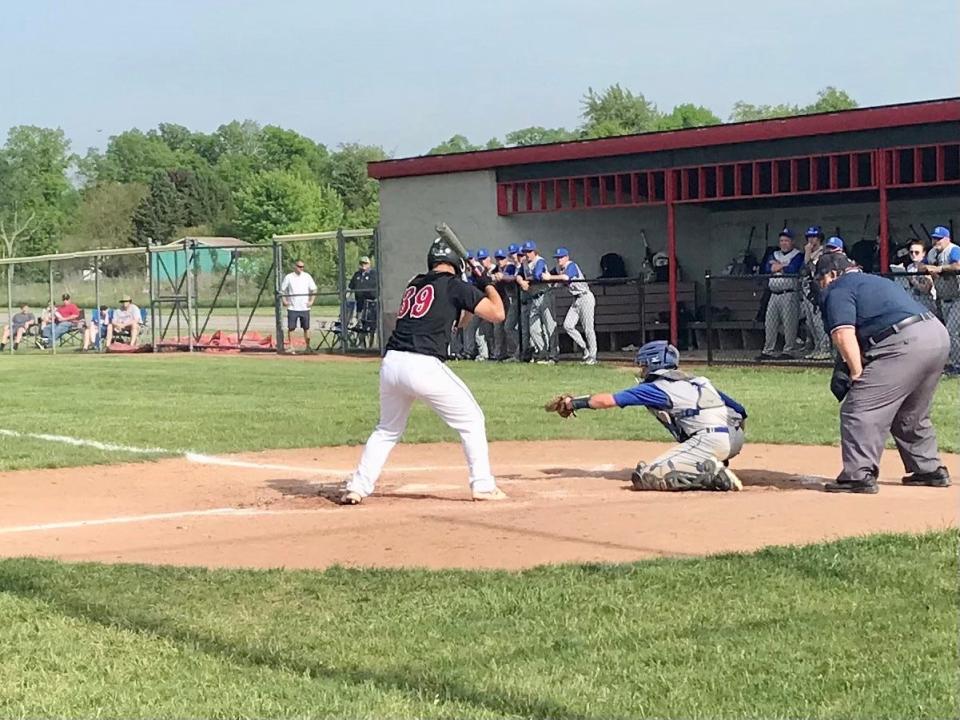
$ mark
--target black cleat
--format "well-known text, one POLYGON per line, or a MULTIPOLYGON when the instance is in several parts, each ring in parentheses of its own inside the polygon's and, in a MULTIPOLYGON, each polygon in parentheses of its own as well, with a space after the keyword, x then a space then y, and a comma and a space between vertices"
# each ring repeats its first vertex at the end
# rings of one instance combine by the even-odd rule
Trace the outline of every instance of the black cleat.
POLYGON ((869 480, 853 481, 837 481, 824 484, 824 492, 839 493, 874 494, 879 493, 879 488, 874 478, 869 480))
POLYGON ((903 485, 910 486, 947 487, 951 485, 949 473, 945 466, 940 466, 936 470, 925 473, 915 473, 903 477, 901 481, 903 485))

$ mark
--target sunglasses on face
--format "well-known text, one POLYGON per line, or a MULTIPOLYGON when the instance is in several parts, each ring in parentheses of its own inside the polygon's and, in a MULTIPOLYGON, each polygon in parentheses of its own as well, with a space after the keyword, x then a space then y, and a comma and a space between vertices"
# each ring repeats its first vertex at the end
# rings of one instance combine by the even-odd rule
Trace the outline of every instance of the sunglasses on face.
POLYGON ((304 265, 297 265, 296 268, 299 269, 304 269, 304 265))
POLYGON ((918 256, 923 255, 923 251, 921 250, 912 250, 908 252, 910 255, 914 255, 918 256))

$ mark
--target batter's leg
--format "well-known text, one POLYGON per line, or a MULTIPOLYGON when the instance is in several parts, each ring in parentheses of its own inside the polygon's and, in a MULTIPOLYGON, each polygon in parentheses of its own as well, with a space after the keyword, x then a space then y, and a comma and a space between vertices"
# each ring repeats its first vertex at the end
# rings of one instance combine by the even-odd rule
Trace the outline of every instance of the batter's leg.
POLYGON ((347 490, 364 497, 373 493, 375 486, 390 453, 403 434, 412 405, 415 399, 414 395, 401 386, 395 370, 386 366, 389 360, 385 359, 380 376, 380 417, 377 427, 368 439, 356 470, 347 484, 347 490))
POLYGON ((469 469, 470 485, 474 492, 492 492, 496 487, 496 482, 491 472, 489 458, 484 415, 469 388, 445 365, 438 363, 438 371, 414 379, 413 386, 420 398, 443 419, 446 424, 459 433, 469 469))

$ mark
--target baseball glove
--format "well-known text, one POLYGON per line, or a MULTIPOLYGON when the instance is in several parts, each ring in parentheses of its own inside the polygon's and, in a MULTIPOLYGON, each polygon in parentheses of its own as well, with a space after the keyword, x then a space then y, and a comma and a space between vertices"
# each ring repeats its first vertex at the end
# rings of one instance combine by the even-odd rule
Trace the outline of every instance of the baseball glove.
POLYGON ((570 395, 557 395, 544 405, 545 412, 555 412, 562 417, 565 418, 576 415, 569 403, 572 398, 570 395))

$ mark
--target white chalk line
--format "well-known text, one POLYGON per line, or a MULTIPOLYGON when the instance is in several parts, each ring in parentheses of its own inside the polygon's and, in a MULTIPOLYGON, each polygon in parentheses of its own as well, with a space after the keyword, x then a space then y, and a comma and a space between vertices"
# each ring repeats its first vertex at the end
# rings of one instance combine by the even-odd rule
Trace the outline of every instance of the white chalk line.
MULTIPOLYGON (((109 452, 123 452, 132 454, 182 456, 190 463, 247 469, 292 472, 311 475, 343 476, 352 472, 353 468, 330 468, 257 462, 204 454, 186 450, 158 448, 145 448, 52 434, 24 432, 0 428, 0 436, 33 439, 79 447, 88 447, 109 452)), ((466 467, 462 464, 452 465, 407 466, 387 466, 386 471, 403 473, 414 472, 442 472, 462 470, 466 467)), ((510 464, 510 469, 542 469, 544 464, 510 464)), ((608 471, 616 468, 612 465, 606 464, 583 469, 590 472, 608 471)))
POLYGON ((204 510, 195 510, 128 516, 120 516, 107 518, 26 525, 0 528, 0 535, 66 529, 71 529, 91 527, 157 521, 189 517, 220 516, 246 516, 312 513, 317 510, 264 510, 253 508, 215 508, 204 510))

